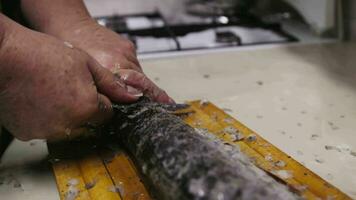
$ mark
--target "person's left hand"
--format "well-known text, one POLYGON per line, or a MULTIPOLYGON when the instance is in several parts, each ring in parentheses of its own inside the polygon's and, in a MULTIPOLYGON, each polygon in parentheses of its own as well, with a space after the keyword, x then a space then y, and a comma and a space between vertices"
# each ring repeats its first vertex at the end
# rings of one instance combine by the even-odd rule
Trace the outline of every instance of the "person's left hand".
POLYGON ((68 30, 63 31, 61 34, 61 38, 65 40, 80 48, 88 53, 93 57, 103 66, 113 71, 117 70, 119 68, 128 69, 132 69, 139 72, 143 72, 136 56, 136 50, 134 44, 130 41, 116 33, 98 24, 94 20, 89 20, 84 22, 78 23, 68 30))
POLYGON ((69 42, 75 46, 85 51, 99 62, 104 67, 110 70, 121 77, 127 84, 134 87, 140 85, 136 83, 139 82, 141 87, 136 89, 142 90, 146 96, 150 97, 152 100, 163 103, 174 103, 174 101, 161 89, 152 82, 144 73, 138 61, 134 44, 130 41, 116 33, 98 24, 92 20, 88 20, 74 25, 70 28, 60 33, 60 37, 61 39, 69 42))

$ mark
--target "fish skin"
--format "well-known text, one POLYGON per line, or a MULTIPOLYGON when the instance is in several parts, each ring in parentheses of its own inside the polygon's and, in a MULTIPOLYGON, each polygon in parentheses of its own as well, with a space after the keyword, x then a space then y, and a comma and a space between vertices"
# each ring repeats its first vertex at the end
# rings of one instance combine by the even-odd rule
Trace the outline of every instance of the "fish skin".
POLYGON ((222 150, 224 148, 222 142, 212 140, 199 134, 192 128, 186 124, 183 120, 167 111, 164 106, 151 102, 146 98, 142 98, 137 102, 132 104, 120 105, 117 104, 113 106, 115 115, 112 121, 105 129, 110 132, 115 132, 114 136, 119 140, 132 156, 137 167, 140 171, 149 187, 153 196, 163 200, 180 200, 184 199, 199 200, 267 199, 271 199, 275 200, 282 199, 301 199, 296 195, 289 191, 287 187, 279 183, 273 179, 264 172, 256 167, 238 151, 234 152, 234 159, 231 158, 231 154, 222 150))

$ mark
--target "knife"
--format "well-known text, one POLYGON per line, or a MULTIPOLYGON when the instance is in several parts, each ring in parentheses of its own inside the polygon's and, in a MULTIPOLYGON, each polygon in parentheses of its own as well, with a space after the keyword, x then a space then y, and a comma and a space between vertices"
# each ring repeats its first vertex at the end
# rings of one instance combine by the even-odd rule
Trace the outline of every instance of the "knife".
POLYGON ((1 159, 4 153, 9 146, 12 142, 14 139, 13 135, 8 131, 4 128, 3 127, 1 131, 0 129, 0 162, 1 160, 1 159))

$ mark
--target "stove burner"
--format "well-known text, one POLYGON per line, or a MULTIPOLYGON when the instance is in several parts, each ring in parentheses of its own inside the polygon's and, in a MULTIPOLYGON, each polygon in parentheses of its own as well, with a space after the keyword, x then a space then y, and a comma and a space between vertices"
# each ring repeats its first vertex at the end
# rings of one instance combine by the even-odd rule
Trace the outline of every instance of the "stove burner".
POLYGON ((230 31, 217 31, 216 34, 216 42, 221 43, 228 43, 235 44, 239 46, 242 44, 241 38, 234 33, 230 31))

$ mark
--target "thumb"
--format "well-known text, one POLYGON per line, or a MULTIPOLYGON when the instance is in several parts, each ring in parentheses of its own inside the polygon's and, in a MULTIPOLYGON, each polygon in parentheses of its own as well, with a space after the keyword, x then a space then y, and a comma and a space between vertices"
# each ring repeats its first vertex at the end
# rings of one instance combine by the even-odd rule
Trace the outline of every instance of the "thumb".
POLYGON ((167 93, 156 85, 145 75, 136 71, 128 69, 121 69, 120 72, 121 78, 126 84, 135 87, 133 88, 137 88, 145 93, 145 95, 154 101, 162 103, 175 103, 173 99, 168 96, 167 93))
POLYGON ((142 92, 138 90, 126 85, 119 77, 112 73, 107 69, 106 69, 98 64, 94 59, 90 59, 89 64, 88 62, 89 69, 93 77, 94 81, 99 93, 100 93, 108 97, 111 101, 121 103, 128 103, 136 101, 139 97, 144 96, 142 92))

